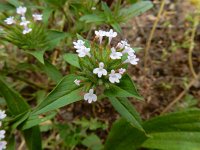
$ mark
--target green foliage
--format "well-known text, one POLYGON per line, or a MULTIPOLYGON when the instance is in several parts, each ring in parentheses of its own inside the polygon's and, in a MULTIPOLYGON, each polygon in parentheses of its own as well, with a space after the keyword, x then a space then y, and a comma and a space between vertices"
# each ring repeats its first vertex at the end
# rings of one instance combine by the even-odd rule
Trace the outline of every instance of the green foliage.
POLYGON ((144 132, 135 128, 124 120, 122 119, 117 121, 116 121, 113 125, 106 141, 105 146, 105 150, 111 150, 109 149, 118 150, 137 150, 140 146, 147 138, 147 137, 144 132))
POLYGON ((125 98, 121 98, 109 97, 109 99, 114 108, 121 114, 123 118, 124 118, 129 122, 136 128, 142 131, 144 131, 143 127, 141 125, 141 120, 137 112, 130 102, 125 98))
MULTIPOLYGON (((1 79, 0 80, 0 91, 1 93, 5 98, 7 105, 12 116, 16 118, 14 121, 13 127, 11 128, 15 129, 18 126, 24 121, 28 118, 29 113, 26 113, 30 108, 26 101, 15 91, 11 88, 1 79), (14 101, 14 105, 13 103, 14 101)), ((41 148, 41 138, 39 128, 38 126, 35 126, 27 130, 23 131, 26 142, 30 150, 40 150, 41 148)), ((11 142, 12 144, 12 139, 11 142)))
POLYGON ((138 15, 148 10, 153 7, 152 3, 149 1, 140 1, 136 3, 131 5, 127 8, 122 8, 122 6, 119 10, 118 5, 115 5, 115 10, 117 10, 118 11, 113 11, 108 7, 106 3, 102 2, 101 5, 102 11, 96 11, 94 12, 96 13, 83 15, 80 19, 80 20, 85 22, 88 23, 103 24, 103 23, 111 25, 116 31, 120 32, 121 30, 120 25, 118 24, 122 23, 127 22, 130 18, 138 15))
POLYGON ((49 94, 34 110, 32 113, 32 115, 37 115, 53 110, 57 109, 64 106, 82 99, 81 95, 80 95, 82 88, 83 87, 77 87, 77 85, 73 83, 75 79, 83 79, 83 77, 74 75, 72 74, 73 75, 69 75, 63 78, 58 84, 49 94))
POLYGON ((72 54, 68 53, 70 54, 65 54, 63 58, 64 58, 65 61, 71 65, 76 67, 79 68, 80 68, 79 59, 77 54, 72 54))
POLYGON ((0 91, 1 95, 3 95, 6 101, 8 107, 11 114, 15 116, 25 112, 29 110, 29 106, 25 100, 21 97, 21 95, 8 86, 8 84, 4 82, 2 78, 0 78, 0 91))
POLYGON ((134 97, 138 99, 142 100, 142 98, 137 91, 136 87, 128 75, 124 75, 121 80, 120 83, 115 85, 111 84, 109 85, 110 87, 105 91, 105 95, 109 96, 110 97, 134 97))
POLYGON ((92 150, 103 150, 103 146, 100 139, 97 135, 93 134, 92 134, 88 136, 82 141, 82 143, 83 145, 92 150))
POLYGON ((63 142, 61 147, 63 147, 63 149, 69 148, 73 148, 72 149, 76 146, 81 144, 85 146, 90 149, 94 150, 98 150, 103 149, 103 146, 100 139, 99 138, 95 133, 93 133, 96 129, 100 129, 101 128, 103 130, 107 129, 107 125, 102 122, 98 121, 96 118, 92 118, 89 120, 85 119, 87 118, 81 118, 83 119, 73 121, 73 124, 57 124, 56 127, 58 131, 62 141, 63 142), (89 131, 89 135, 88 133, 89 131))
POLYGON ((168 150, 166 149, 175 150, 185 150, 192 149, 196 150, 199 149, 199 139, 200 135, 199 120, 200 110, 198 109, 192 109, 194 110, 189 110, 172 113, 163 116, 159 116, 152 119, 148 120, 143 123, 143 127, 146 132, 146 134, 128 124, 124 120, 120 120, 115 123, 112 128, 105 145, 106 149, 112 148, 117 150, 118 149, 131 150, 142 148, 159 149, 168 150))

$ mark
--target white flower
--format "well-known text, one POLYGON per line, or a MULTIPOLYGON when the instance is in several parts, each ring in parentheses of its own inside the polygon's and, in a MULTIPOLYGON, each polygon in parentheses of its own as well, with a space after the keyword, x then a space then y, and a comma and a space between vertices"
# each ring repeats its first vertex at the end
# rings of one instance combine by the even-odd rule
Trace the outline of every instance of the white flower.
POLYGON ((74 48, 78 49, 84 47, 85 42, 82 40, 77 40, 77 42, 73 42, 74 46, 74 48))
POLYGON ((106 36, 109 37, 109 45, 110 43, 112 39, 112 38, 117 36, 117 32, 114 32, 111 28, 109 32, 106 32, 106 36))
POLYGON ((4 119, 6 116, 5 111, 3 110, 4 111, 0 110, 0 120, 4 119))
POLYGON ((32 31, 32 29, 27 27, 25 27, 23 31, 23 34, 26 34, 32 31))
POLYGON ((120 41, 117 45, 118 48, 123 49, 125 46, 130 47, 130 43, 129 45, 126 40, 121 40, 123 41, 120 41))
POLYGON ((30 22, 31 21, 27 21, 25 17, 21 17, 21 20, 20 25, 26 27, 30 22))
POLYGON ((99 79, 100 78, 102 77, 102 75, 106 76, 107 75, 107 71, 108 70, 104 69, 104 63, 102 62, 99 63, 99 68, 95 68, 93 71, 93 73, 98 75, 99 79))
POLYGON ((16 11, 17 13, 18 14, 19 14, 23 16, 24 16, 27 10, 27 8, 25 7, 19 6, 21 7, 18 7, 16 11))
POLYGON ((112 83, 116 83, 114 82, 119 83, 120 81, 118 80, 122 78, 120 77, 122 77, 120 73, 115 73, 115 71, 113 70, 111 70, 111 74, 109 74, 109 81, 112 83))
POLYGON ((126 71, 126 69, 122 68, 121 68, 118 70, 121 75, 125 73, 126 71))
POLYGON ((77 79, 75 79, 74 82, 76 85, 80 86, 80 83, 81 81, 77 79))
POLYGON ((0 141, 0 150, 6 149, 7 142, 5 141, 0 141))
POLYGON ((90 48, 87 48, 84 46, 80 48, 75 51, 77 52, 79 57, 85 57, 87 55, 90 57, 91 56, 89 52, 90 52, 90 48))
POLYGON ((102 42, 103 36, 106 36, 106 32, 101 30, 97 31, 95 31, 96 36, 99 38, 100 45, 102 42))
POLYGON ((126 58, 128 59, 123 62, 126 63, 131 63, 133 65, 137 65, 139 60, 140 59, 135 56, 137 55, 131 55, 133 56, 129 56, 126 58))
POLYGON ((133 56, 135 52, 133 48, 126 46, 125 46, 124 50, 122 52, 123 54, 127 53, 129 56, 133 56))
POLYGON ((41 21, 43 16, 42 14, 34 14, 32 15, 34 20, 37 21, 41 21))
POLYGON ((9 25, 16 23, 15 22, 14 17, 12 16, 9 17, 4 20, 4 22, 9 25))
POLYGON ((92 7, 91 10, 96 10, 96 7, 92 7))
POLYGON ((5 130, 0 130, 0 140, 4 139, 5 137, 5 132, 6 134, 5 130))
POLYGON ((88 101, 88 103, 90 103, 94 101, 94 102, 97 101, 97 97, 95 93, 94 95, 94 90, 92 89, 90 89, 88 94, 87 92, 84 96, 84 100, 88 101))
POLYGON ((122 53, 120 52, 116 52, 116 50, 113 46, 111 49, 111 54, 110 55, 111 59, 121 59, 122 55, 122 53))

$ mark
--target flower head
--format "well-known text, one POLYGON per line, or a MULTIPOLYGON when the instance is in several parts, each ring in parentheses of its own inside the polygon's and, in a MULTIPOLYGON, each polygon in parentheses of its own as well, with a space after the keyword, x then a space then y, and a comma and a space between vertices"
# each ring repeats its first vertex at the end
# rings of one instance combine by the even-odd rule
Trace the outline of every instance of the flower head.
POLYGON ((77 52, 79 57, 85 57, 86 55, 90 57, 90 53, 88 52, 90 52, 90 48, 86 48, 84 45, 83 47, 81 47, 75 51, 77 52))
POLYGON ((134 49, 128 46, 125 46, 124 50, 122 52, 123 54, 127 53, 129 56, 133 56, 135 52, 134 49))
POLYGON ((41 21, 43 16, 42 14, 36 14, 36 13, 32 15, 34 20, 37 21, 41 21))
POLYGON ((97 36, 99 39, 100 45, 102 42, 102 40, 105 35, 106 37, 106 32, 101 30, 97 31, 95 31, 96 38, 97 36))
POLYGON ((0 140, 4 139, 5 137, 5 132, 6 134, 5 130, 0 130, 0 140))
POLYGON ((7 142, 5 141, 0 141, 0 150, 6 149, 7 142))
POLYGON ((77 79, 73 82, 77 85, 80 86, 80 83, 81 81, 77 79))
POLYGON ((23 34, 26 34, 31 32, 32 30, 33 29, 29 28, 26 26, 25 28, 24 26, 23 34))
POLYGON ((111 28, 109 32, 106 32, 106 35, 109 39, 109 45, 110 43, 112 39, 112 38, 117 36, 117 32, 114 32, 111 28))
POLYGON ((5 111, 3 110, 4 111, 0 110, 0 120, 4 119, 6 116, 5 111))
POLYGON ((88 94, 87 92, 84 96, 84 100, 88 101, 88 103, 94 102, 97 101, 97 97, 95 93, 94 95, 94 90, 92 89, 90 89, 88 94))
POLYGON ((4 20, 4 22, 9 25, 16 23, 15 22, 14 17, 12 16, 9 17, 4 20))
POLYGON ((107 71, 108 70, 104 69, 104 63, 102 62, 99 63, 99 68, 95 68, 93 71, 93 73, 98 75, 99 79, 100 78, 102 77, 102 75, 106 76, 107 75, 107 71))
POLYGON ((137 65, 139 60, 140 59, 135 56, 137 55, 131 55, 133 56, 129 56, 126 58, 128 59, 123 62, 126 63, 131 63, 133 65, 137 65))
POLYGON ((120 73, 115 73, 114 69, 113 71, 112 69, 111 72, 109 75, 109 81, 112 83, 116 83, 114 82, 119 83, 120 81, 118 80, 122 78, 120 77, 122 77, 120 73))
POLYGON ((124 40, 120 41, 117 45, 117 48, 123 49, 125 46, 130 47, 130 43, 129 45, 126 40, 124 40))
POLYGON ((126 71, 126 69, 122 68, 121 68, 118 70, 121 75, 123 75, 126 71))
POLYGON ((20 25, 26 27, 30 22, 31 21, 27 21, 25 17, 21 17, 21 20, 20 25))
POLYGON ((74 48, 78 49, 84 47, 85 42, 82 40, 77 40, 77 42, 73 42, 74 46, 74 48))
POLYGON ((120 52, 116 52, 116 50, 113 46, 111 49, 111 51, 110 58, 113 59, 121 59, 122 55, 122 53, 120 52))
POLYGON ((17 13, 18 14, 24 16, 27 10, 27 8, 25 7, 19 6, 16 11, 17 13))

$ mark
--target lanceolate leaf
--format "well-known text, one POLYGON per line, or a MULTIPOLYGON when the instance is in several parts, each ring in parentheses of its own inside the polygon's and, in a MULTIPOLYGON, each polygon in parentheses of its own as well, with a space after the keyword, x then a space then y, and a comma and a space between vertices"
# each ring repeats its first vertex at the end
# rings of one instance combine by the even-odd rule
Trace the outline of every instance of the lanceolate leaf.
POLYGON ((140 146, 147 138, 144 132, 141 131, 135 128, 127 122, 125 120, 121 119, 114 123, 109 134, 105 144, 105 150, 137 150, 140 146))
POLYGON ((40 131, 39 126, 34 126, 36 127, 33 127, 27 130, 24 130, 24 136, 29 150, 42 150, 41 139, 42 141, 41 136, 41 135, 40 131))
POLYGON ((0 78, 0 91, 1 95, 5 98, 7 105, 7 106, 12 114, 14 116, 15 116, 27 111, 29 108, 29 106, 25 100, 20 96, 20 94, 8 86, 7 83, 4 82, 3 79, 0 78))
POLYGON ((74 73, 63 78, 61 81, 49 95, 36 107, 32 113, 32 115, 39 115, 39 114, 47 112, 53 110, 57 109, 66 105, 77 101, 83 98, 82 97, 80 94, 82 90, 82 87, 77 86, 74 82, 75 79, 84 79, 83 77, 74 75, 74 73))
POLYGON ((134 84, 128 75, 124 75, 122 79, 121 79, 119 84, 116 85, 110 84, 110 88, 105 91, 105 95, 109 96, 110 97, 134 97, 141 100, 142 98, 137 91, 137 90, 134 84))
POLYGON ((147 132, 161 132, 180 131, 200 131, 200 110, 198 109, 192 109, 194 110, 189 110, 172 113, 166 114, 168 115, 160 116, 156 117, 145 122, 144 125, 143 125, 147 132))
POLYGON ((35 51, 25 51, 35 57, 37 60, 43 64, 44 64, 44 57, 43 56, 45 52, 44 50, 40 51, 42 50, 39 50, 35 51))
POLYGON ((168 132, 154 133, 150 134, 150 138, 147 139, 142 145, 142 147, 146 148, 164 150, 199 150, 200 146, 200 132, 182 132, 178 131, 180 132, 168 132))
POLYGON ((133 3, 130 7, 121 9, 120 11, 120 15, 124 17, 123 18, 125 21, 130 18, 138 15, 148 10, 153 7, 153 5, 151 1, 141 1, 139 2, 138 2, 134 4, 133 3))
POLYGON ((41 65, 42 68, 47 75, 56 83, 57 83, 61 80, 63 76, 62 75, 59 71, 54 65, 49 62, 45 60, 44 62, 45 63, 41 65))
POLYGON ((76 67, 79 68, 80 68, 79 59, 77 54, 71 54, 69 53, 64 55, 64 60, 71 65, 76 67))
POLYGON ((133 106, 128 100, 127 98, 119 98, 109 97, 109 99, 114 108, 118 111, 120 115, 124 118, 134 127, 142 131, 144 131, 143 127, 141 125, 141 120, 137 112, 133 106))
MULTIPOLYGON (((30 109, 29 106, 25 100, 21 97, 19 93, 18 93, 12 89, 0 78, 0 93, 4 96, 8 107, 12 115, 17 117, 18 116, 19 116, 18 120, 16 120, 12 127, 12 128, 16 128, 23 122, 28 118, 29 114, 28 109, 29 110, 30 109), (28 113, 26 113, 27 111, 28 113)), ((41 148, 41 140, 39 135, 38 137, 39 133, 40 135, 39 126, 34 126, 36 127, 31 128, 28 130, 24 131, 24 135, 28 137, 25 137, 27 145, 28 145, 29 149, 34 150, 40 150, 41 148), (34 134, 32 134, 30 136, 30 132, 34 134), (33 135, 35 136, 32 136, 33 135)))

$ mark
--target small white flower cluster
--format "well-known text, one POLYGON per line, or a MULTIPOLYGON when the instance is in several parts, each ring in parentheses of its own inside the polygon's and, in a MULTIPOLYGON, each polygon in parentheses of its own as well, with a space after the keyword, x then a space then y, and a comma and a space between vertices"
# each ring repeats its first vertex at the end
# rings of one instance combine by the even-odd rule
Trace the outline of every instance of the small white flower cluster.
MULTIPOLYGON (((124 55, 127 59, 124 61, 122 61, 122 64, 129 63, 133 65, 137 65, 139 58, 136 57, 134 49, 129 46, 131 45, 126 42, 128 41, 121 41, 114 47, 112 47, 110 45, 112 38, 116 37, 117 35, 118 34, 111 29, 107 32, 102 30, 96 31, 95 32, 96 38, 100 39, 99 40, 100 45, 104 44, 102 43, 103 37, 108 37, 108 43, 109 47, 111 47, 110 49, 109 59, 114 61, 115 60, 122 60, 122 58, 124 55)), ((99 79, 100 78, 101 78, 108 75, 108 80, 112 83, 119 83, 122 76, 126 71, 126 69, 125 68, 121 68, 116 70, 111 69, 109 74, 107 70, 106 70, 104 62, 99 62, 98 65, 99 66, 98 68, 94 68, 92 73, 97 75, 99 79)), ((86 43, 82 40, 78 40, 75 42, 73 42, 74 46, 79 57, 84 57, 88 56, 89 58, 92 57, 90 52, 90 48, 87 48, 84 44, 86 43)), ((94 95, 94 90, 90 88, 89 93, 84 94, 84 99, 90 103, 97 100, 97 97, 95 93, 94 95)), ((80 80, 77 79, 73 82, 77 85, 80 86, 80 80)), ((98 55, 101 55, 97 52, 94 52, 98 55)))
POLYGON ((90 57, 91 56, 89 52, 90 52, 90 48, 88 48, 84 46, 85 42, 81 40, 77 40, 77 42, 73 42, 74 46, 75 50, 76 48, 76 52, 77 52, 79 57, 83 57, 88 56, 90 57))
MULTIPOLYGON (((25 7, 19 6, 21 7, 19 7, 16 9, 16 13, 19 14, 21 19, 19 25, 23 27, 23 32, 21 33, 25 34, 30 33, 32 30, 33 29, 28 26, 31 22, 26 19, 25 15, 27 11, 27 8, 25 7)), ((14 17, 15 16, 11 16, 7 18, 4 20, 5 23, 9 25, 16 24, 17 22, 14 17)), ((41 21, 42 19, 42 15, 40 14, 33 14, 32 16, 34 21, 41 21)))
MULTIPOLYGON (((3 140, 5 137, 5 132, 6 134, 5 130, 0 130, 0 150, 6 149, 7 142, 4 140, 3 140)), ((2 122, 1 122, 6 116, 5 111, 0 110, 0 128, 2 126, 2 122)))

